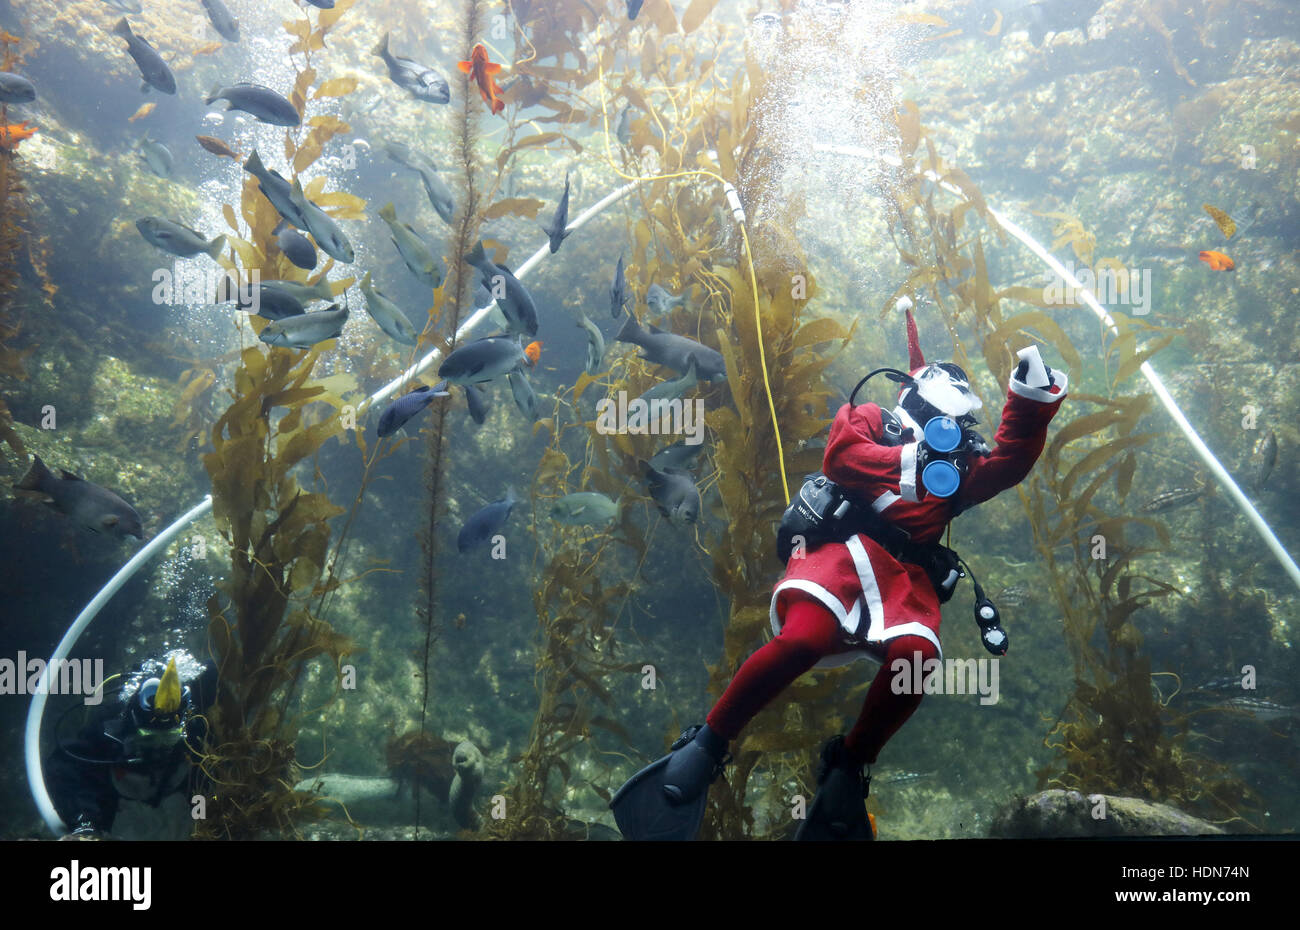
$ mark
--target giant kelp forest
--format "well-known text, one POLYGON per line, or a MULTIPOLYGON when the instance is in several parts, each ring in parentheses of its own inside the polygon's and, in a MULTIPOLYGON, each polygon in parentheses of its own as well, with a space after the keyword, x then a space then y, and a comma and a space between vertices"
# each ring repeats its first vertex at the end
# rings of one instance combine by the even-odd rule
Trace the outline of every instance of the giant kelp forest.
MULTIPOLYGON (((426 22, 398 3, 381 3, 397 46, 435 40, 457 59, 481 42, 502 65, 503 114, 490 114, 470 73, 448 71, 452 103, 394 122, 354 63, 375 68, 373 25, 353 0, 284 20, 300 127, 283 131, 285 175, 351 233, 379 222, 374 177, 340 170, 340 147, 364 142, 373 164, 399 139, 431 152, 456 206, 434 241, 445 271, 435 289, 421 288, 414 348, 346 336, 300 351, 260 343, 263 318, 235 314, 220 352, 179 331, 154 335, 147 350, 168 358, 167 452, 200 462, 220 548, 206 560, 213 577, 197 654, 217 662, 221 681, 199 765, 212 784, 198 839, 298 837, 332 819, 339 835, 365 835, 366 821, 302 785, 319 772, 360 771, 393 776, 411 802, 410 837, 439 836, 457 742, 472 735, 489 760, 474 819, 459 822, 461 839, 581 840, 609 835, 611 793, 707 711, 746 658, 768 638, 776 523, 804 475, 821 469, 824 433, 851 385, 869 369, 901 364, 900 296, 913 300, 928 359, 950 358, 971 373, 991 438, 1017 350, 1031 344, 1070 375, 1070 392, 1039 462, 1015 493, 954 522, 951 538, 1012 616, 1006 715, 977 721, 1004 730, 1009 716, 1031 753, 1006 764, 1013 783, 1160 801, 1236 832, 1264 830, 1260 797, 1219 753, 1222 726, 1243 718, 1196 703, 1196 683, 1255 660, 1277 601, 1244 581, 1229 510, 1180 443, 1139 368, 1213 367, 1222 347, 1195 316, 1139 315, 1108 305, 1119 332, 1108 332, 1077 299, 1048 300, 1037 259, 1017 246, 990 211, 988 153, 947 144, 963 103, 906 92, 887 68, 843 93, 893 159, 858 170, 861 202, 845 209, 793 145, 784 118, 808 65, 760 50, 747 4, 647 1, 633 23, 616 3, 456 0, 426 22), (459 390, 406 434, 377 440, 368 395, 432 351, 445 355, 493 326, 460 332, 475 307, 476 273, 462 258, 481 240, 493 261, 517 270, 545 240, 539 228, 571 176, 575 215, 620 186, 628 190, 531 272, 543 326, 535 421, 499 397, 482 430, 469 425, 459 390), (692 470, 704 505, 695 524, 674 526, 647 495, 641 475, 665 437, 601 431, 596 405, 660 384, 665 372, 612 339, 596 373, 570 373, 582 315, 609 329, 608 278, 622 256, 634 316, 721 352, 728 379, 691 388, 706 408, 703 453, 692 470), (510 484, 516 498, 503 565, 457 553, 454 528, 510 484), (577 491, 597 491, 619 505, 607 527, 552 520, 555 501, 577 491), (687 299, 650 320, 645 298, 652 284, 687 299), (1171 487, 1191 503, 1169 513, 1146 502, 1171 487)), ((701 839, 788 839, 792 798, 813 796, 817 748, 854 721, 873 670, 862 664, 804 676, 747 727, 711 796, 701 839)), ((18 280, 20 261, 55 295, 25 199, 23 155, 0 150, 0 379, 23 380, 39 346, 25 340, 41 291, 18 280)), ((335 302, 364 319, 354 286, 366 265, 297 268, 276 244, 277 212, 249 173, 220 209, 229 246, 217 263, 232 280, 330 281, 335 302)), ((1015 204, 1052 234, 1045 245, 1096 276, 1123 275, 1134 258, 1083 204, 1046 197, 1015 204)), ((1154 37, 1176 79, 1177 133, 1229 104, 1196 84, 1193 43, 1205 37, 1160 3, 1155 21, 1116 1, 1117 20, 1154 37)), ((904 765, 952 792, 971 721, 934 700, 900 736, 904 765)), ((861 41, 809 17, 796 0, 778 0, 790 48, 818 47, 839 61, 862 55, 861 41)), ((934 16, 903 12, 891 21, 922 49, 970 37, 934 16)), ((945 611, 945 649, 975 655, 967 582, 945 611)), ((1242 401, 1218 368, 1195 395, 1216 423, 1231 422, 1242 401)), ((0 447, 23 459, 27 444, 0 396, 0 447)), ((904 805, 885 785, 868 803, 886 826, 904 805)), ((14 69, 20 44, 0 32, 0 69, 14 69)), ((1018 111, 1005 117, 1022 135, 1037 132, 1018 111)), ((401 386, 432 385, 437 365, 401 386)), ((393 194, 405 221, 416 208, 393 194)))

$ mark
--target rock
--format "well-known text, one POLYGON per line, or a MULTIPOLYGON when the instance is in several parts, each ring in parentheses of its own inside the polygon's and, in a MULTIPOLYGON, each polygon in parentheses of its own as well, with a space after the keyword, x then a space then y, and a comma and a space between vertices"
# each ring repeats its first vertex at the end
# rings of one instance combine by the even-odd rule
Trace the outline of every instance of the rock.
POLYGON ((1220 827, 1187 814, 1171 806, 1141 799, 1094 794, 1084 795, 1077 791, 1056 789, 1025 797, 1017 797, 995 814, 989 832, 992 837, 1007 838, 1098 837, 1129 836, 1192 836, 1225 833, 1220 827))

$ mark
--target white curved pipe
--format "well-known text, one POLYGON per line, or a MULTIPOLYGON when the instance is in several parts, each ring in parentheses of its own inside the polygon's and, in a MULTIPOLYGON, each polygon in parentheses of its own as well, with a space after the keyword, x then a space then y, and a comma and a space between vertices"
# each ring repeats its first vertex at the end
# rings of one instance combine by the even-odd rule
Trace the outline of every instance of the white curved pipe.
MULTIPOLYGON (((1284 548, 1270 527, 1187 419, 1150 363, 1144 361, 1139 369, 1169 414, 1202 460, 1238 506, 1294 583, 1300 588, 1300 567, 1284 548)), ((1040 243, 1013 221, 989 205, 988 213, 998 224, 1043 261, 1078 293, 1081 298, 1116 337, 1120 333, 1114 320, 1091 292, 1040 243)), ((897 156, 886 156, 868 149, 849 146, 815 144, 814 150, 853 157, 883 160, 896 166, 902 165, 897 156)), ((950 193, 964 200, 965 196, 959 188, 943 179, 935 172, 927 170, 920 174, 950 193)))
MULTIPOLYGON (((67 631, 42 675, 27 716, 24 743, 26 770, 31 793, 43 820, 54 834, 61 835, 68 832, 54 808, 44 783, 40 747, 41 724, 46 703, 44 688, 50 667, 67 656, 85 629, 108 601, 144 564, 165 547, 189 524, 211 510, 213 499, 209 496, 166 528, 133 556, 89 602, 67 631)), ((413 378, 429 368, 441 355, 441 350, 435 348, 399 376, 363 401, 358 412, 390 397, 413 378)), ((596 215, 635 189, 642 181, 636 180, 616 189, 575 218, 567 227, 568 232, 576 231, 596 215)), ((458 327, 456 338, 460 339, 485 319, 495 306, 495 302, 477 310, 458 327)), ((549 252, 549 245, 544 245, 513 273, 521 279, 540 263, 549 252)))

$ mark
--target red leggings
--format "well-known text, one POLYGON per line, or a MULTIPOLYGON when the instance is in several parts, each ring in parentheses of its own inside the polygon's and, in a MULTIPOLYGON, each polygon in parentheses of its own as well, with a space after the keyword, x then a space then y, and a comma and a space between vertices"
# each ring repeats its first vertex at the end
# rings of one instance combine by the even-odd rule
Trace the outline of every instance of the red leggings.
MULTIPOLYGON (((825 657, 843 651, 841 629, 836 618, 823 604, 801 597, 788 603, 783 627, 778 635, 746 660, 707 717, 709 728, 728 740, 734 740, 753 717, 791 683, 825 657)), ((898 657, 911 661, 919 651, 922 662, 937 657, 937 649, 930 640, 914 635, 905 635, 888 641, 885 659, 870 687, 858 719, 844 742, 850 757, 864 764, 873 764, 884 745, 920 705, 922 694, 896 694, 891 690, 892 664, 898 657)))

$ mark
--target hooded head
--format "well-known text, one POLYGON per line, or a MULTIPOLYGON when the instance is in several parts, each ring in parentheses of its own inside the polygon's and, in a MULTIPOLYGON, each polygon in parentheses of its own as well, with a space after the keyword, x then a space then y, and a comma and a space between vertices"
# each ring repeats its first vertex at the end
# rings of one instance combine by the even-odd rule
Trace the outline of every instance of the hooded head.
POLYGON ((918 334, 910 303, 906 298, 899 301, 905 308, 909 357, 909 371, 915 383, 904 386, 899 395, 899 405, 921 428, 933 417, 943 415, 950 417, 963 425, 972 425, 977 422, 974 413, 983 407, 980 399, 970 390, 968 377, 962 368, 952 363, 927 363, 920 348, 918 334))

